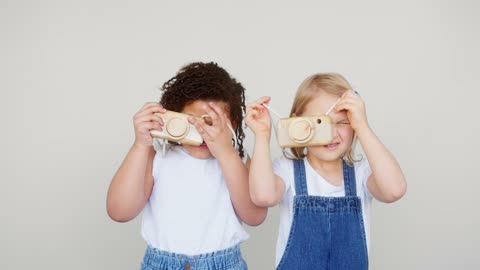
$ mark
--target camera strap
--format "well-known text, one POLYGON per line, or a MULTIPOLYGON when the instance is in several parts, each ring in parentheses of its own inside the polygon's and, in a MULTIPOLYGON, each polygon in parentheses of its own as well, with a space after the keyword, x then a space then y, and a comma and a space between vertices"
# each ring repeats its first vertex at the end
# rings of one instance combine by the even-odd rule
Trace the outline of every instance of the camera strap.
MULTIPOLYGON (((260 104, 263 106, 276 116, 278 119, 275 123, 273 120, 272 114, 270 114, 270 117, 272 121, 272 125, 274 132, 276 138, 278 138, 278 123, 281 118, 283 118, 283 117, 269 106, 267 104, 263 103, 264 104, 260 104)), ((286 150, 283 148, 281 148, 284 155, 286 155, 286 150)))
POLYGON ((233 136, 233 140, 234 144, 233 143, 234 149, 238 150, 237 149, 237 138, 236 134, 231 125, 227 123, 227 126, 231 132, 233 136))
POLYGON ((337 100, 330 108, 325 114, 325 115, 329 115, 333 110, 338 103, 340 102, 341 98, 341 97, 337 99, 337 100))
MULTIPOLYGON (((273 119, 272 114, 270 114, 270 117, 272 121, 272 125, 274 132, 276 138, 278 138, 278 121, 274 122, 273 119)), ((264 104, 260 104, 263 106, 276 116, 279 119, 284 118, 269 106, 267 104, 263 103, 264 104)), ((281 148, 281 150, 284 156, 286 157, 295 159, 295 158, 292 153, 288 151, 284 148, 281 148)))

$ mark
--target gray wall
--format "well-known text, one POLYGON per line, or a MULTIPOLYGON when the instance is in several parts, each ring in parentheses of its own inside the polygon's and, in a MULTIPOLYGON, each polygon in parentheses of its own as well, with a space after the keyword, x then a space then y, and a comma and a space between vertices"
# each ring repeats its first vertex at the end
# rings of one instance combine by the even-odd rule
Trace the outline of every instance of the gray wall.
MULTIPOLYGON (((287 115, 296 88, 305 77, 313 73, 335 71, 345 75, 366 101, 369 120, 372 128, 398 159, 406 175, 409 186, 407 195, 396 204, 375 204, 372 213, 371 269, 479 269, 478 245, 480 240, 478 150, 478 122, 480 42, 479 1, 309 1, 286 4, 279 1, 230 1, 181 3, 177 1, 1 1, 0 5, 0 137, 0 269, 138 269, 145 246, 140 236, 140 218, 122 225, 108 219, 105 209, 105 197, 110 180, 133 141, 132 117, 145 101, 157 101, 161 93, 157 88, 183 65, 191 61, 217 61, 247 86, 250 101, 266 94, 273 97, 271 104, 280 114, 287 115)), ((272 209, 267 221, 259 227, 248 228, 252 238, 242 246, 251 269, 273 269, 278 217, 278 209, 272 209)), ((274 157, 280 155, 277 147, 272 143, 274 157)))

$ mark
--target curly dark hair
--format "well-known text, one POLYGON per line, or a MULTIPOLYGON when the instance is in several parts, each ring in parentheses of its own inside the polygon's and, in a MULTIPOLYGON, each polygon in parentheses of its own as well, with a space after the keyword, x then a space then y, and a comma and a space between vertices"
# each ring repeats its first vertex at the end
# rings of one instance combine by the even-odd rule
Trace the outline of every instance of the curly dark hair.
POLYGON ((161 89, 164 92, 159 103, 168 110, 179 112, 183 110, 184 106, 196 100, 221 101, 225 102, 228 106, 228 110, 234 129, 237 139, 238 151, 240 156, 244 157, 243 141, 245 136, 242 126, 242 123, 245 112, 245 88, 223 68, 216 63, 212 62, 208 63, 199 62, 195 62, 182 67, 174 77, 165 82, 161 89))

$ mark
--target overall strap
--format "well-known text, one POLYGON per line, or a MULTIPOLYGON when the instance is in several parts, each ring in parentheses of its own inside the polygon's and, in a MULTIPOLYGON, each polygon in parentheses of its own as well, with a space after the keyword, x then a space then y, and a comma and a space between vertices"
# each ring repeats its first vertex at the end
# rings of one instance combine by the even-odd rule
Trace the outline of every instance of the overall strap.
POLYGON ((306 174, 305 169, 304 160, 293 160, 294 166, 294 171, 295 189, 296 195, 308 195, 306 179, 306 174))
POLYGON ((342 162, 344 179, 345 195, 346 196, 357 196, 356 188, 356 184, 355 171, 352 163, 352 165, 347 164, 344 160, 342 162))

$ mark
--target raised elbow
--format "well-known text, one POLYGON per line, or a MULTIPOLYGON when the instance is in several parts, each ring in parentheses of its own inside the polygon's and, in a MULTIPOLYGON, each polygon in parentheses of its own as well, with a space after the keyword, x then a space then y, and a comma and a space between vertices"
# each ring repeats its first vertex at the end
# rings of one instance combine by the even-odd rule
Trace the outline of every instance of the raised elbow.
POLYGON ((107 213, 110 218, 114 221, 122 223, 127 222, 133 219, 133 218, 120 212, 121 211, 116 211, 111 209, 107 207, 107 213))
POLYGON ((242 221, 246 224, 250 226, 257 226, 261 224, 265 221, 268 212, 268 208, 257 207, 259 208, 255 209, 257 210, 251 211, 255 213, 253 214, 251 213, 243 218, 242 217, 242 221))
POLYGON ((136 217, 136 215, 133 210, 134 209, 126 209, 126 208, 107 200, 107 206, 106 208, 108 216, 114 221, 123 223, 126 222, 130 221, 136 217))
POLYGON ((266 194, 260 194, 256 193, 258 194, 251 194, 251 197, 252 201, 256 206, 261 207, 270 207, 274 206, 278 203, 276 198, 273 196, 266 194))
POLYGON ((261 217, 259 217, 249 218, 245 220, 244 219, 244 223, 250 226, 257 226, 263 223, 265 219, 265 216, 261 217))
POLYGON ((390 191, 388 195, 384 197, 384 202, 388 203, 392 203, 397 201, 401 199, 406 193, 407 188, 405 182, 402 183, 402 184, 395 188, 391 190, 390 191))

